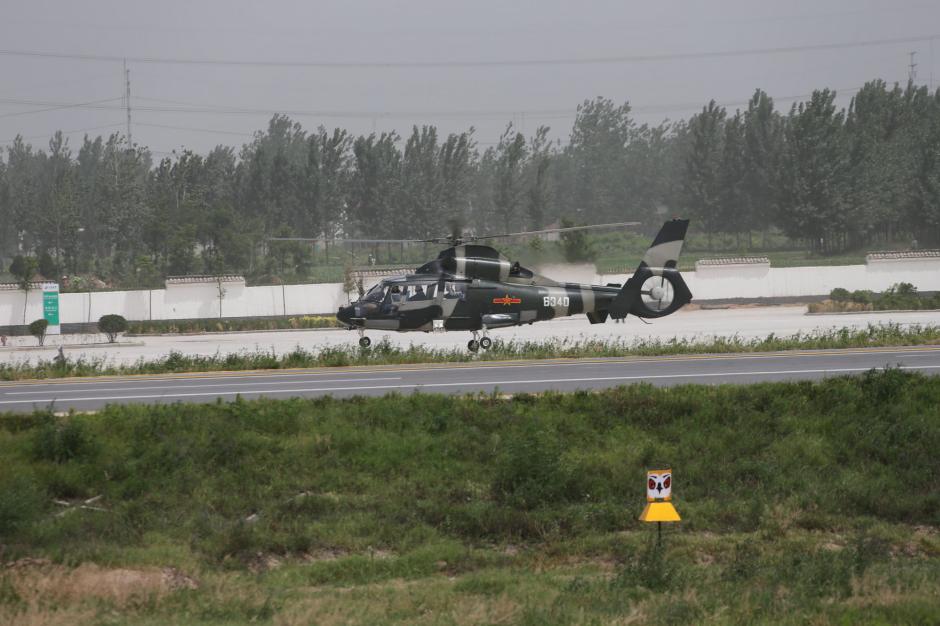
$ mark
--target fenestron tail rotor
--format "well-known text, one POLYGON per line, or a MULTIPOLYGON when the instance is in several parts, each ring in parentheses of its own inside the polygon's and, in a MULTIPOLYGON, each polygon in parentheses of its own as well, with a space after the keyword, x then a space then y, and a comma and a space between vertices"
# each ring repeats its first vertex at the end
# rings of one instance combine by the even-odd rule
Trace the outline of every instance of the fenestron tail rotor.
POLYGON ((641 294, 644 304, 651 310, 658 313, 666 310, 671 306, 675 295, 675 291, 671 281, 667 280, 664 275, 657 276, 653 275, 646 279, 641 286, 640 294, 641 294))

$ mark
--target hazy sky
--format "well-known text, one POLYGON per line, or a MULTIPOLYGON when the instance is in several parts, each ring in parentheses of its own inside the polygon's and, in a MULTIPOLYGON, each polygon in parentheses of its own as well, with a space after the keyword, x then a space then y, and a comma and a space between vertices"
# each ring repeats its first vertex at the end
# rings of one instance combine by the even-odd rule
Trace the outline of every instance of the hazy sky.
POLYGON ((940 40, 765 54, 693 57, 697 53, 795 47, 940 35, 940 3, 936 0, 795 0, 790 2, 716 1, 603 2, 484 0, 470 2, 365 0, 236 2, 231 0, 0 1, 0 147, 19 133, 43 148, 54 129, 70 131, 70 143, 77 152, 85 128, 93 135, 124 129, 123 79, 120 61, 21 56, 13 51, 130 58, 134 142, 149 146, 159 156, 183 145, 203 152, 218 143, 240 145, 276 111, 288 111, 307 128, 342 126, 356 133, 394 129, 406 135, 413 124, 434 123, 445 133, 475 126, 482 147, 494 142, 510 119, 529 133, 539 124, 551 125, 554 137, 566 138, 579 102, 599 95, 631 103, 643 123, 687 116, 711 98, 734 108, 761 86, 786 110, 796 98, 824 85, 839 89, 843 105, 853 90, 872 78, 907 82, 909 51, 917 50, 918 82, 940 84, 940 66, 932 78, 940 40), (601 63, 465 66, 446 63, 675 55, 687 53, 693 58, 601 63), (141 58, 267 62, 376 63, 416 63, 418 67, 305 66, 145 63, 141 58), (45 110, 62 104, 91 102, 90 106, 45 110))

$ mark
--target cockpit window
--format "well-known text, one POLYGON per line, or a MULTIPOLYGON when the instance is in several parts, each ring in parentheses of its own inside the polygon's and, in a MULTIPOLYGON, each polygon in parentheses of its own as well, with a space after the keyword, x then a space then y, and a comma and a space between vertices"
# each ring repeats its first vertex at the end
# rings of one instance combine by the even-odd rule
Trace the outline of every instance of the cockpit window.
POLYGON ((385 286, 380 283, 373 286, 365 295, 363 299, 368 302, 380 302, 384 299, 385 293, 385 286))
POLYGON ((444 286, 444 299, 458 299, 463 300, 466 295, 466 284, 461 282, 446 282, 444 286))
POLYGON ((424 284, 392 283, 394 284, 380 283, 374 286, 362 297, 362 301, 384 304, 389 310, 396 308, 398 304, 405 302, 427 300, 434 299, 437 294, 437 283, 424 284))
POLYGON ((526 268, 522 267, 519 262, 514 262, 511 267, 509 275, 513 277, 528 278, 532 278, 534 273, 526 268))

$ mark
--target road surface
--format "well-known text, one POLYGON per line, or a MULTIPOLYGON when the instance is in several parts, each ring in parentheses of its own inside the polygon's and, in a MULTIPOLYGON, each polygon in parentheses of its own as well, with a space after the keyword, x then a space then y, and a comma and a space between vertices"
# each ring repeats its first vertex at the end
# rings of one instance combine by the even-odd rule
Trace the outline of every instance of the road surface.
MULTIPOLYGON (((491 331, 491 338, 507 341, 545 341, 616 340, 629 344, 635 341, 685 339, 692 341, 708 341, 717 337, 762 338, 772 333, 779 337, 800 333, 822 332, 836 328, 864 328, 869 325, 894 324, 904 327, 915 325, 940 325, 940 311, 858 313, 843 315, 809 316, 804 306, 779 306, 709 310, 683 309, 674 314, 645 324, 631 315, 624 324, 611 323, 591 325, 583 315, 491 331)), ((173 350, 192 356, 220 356, 261 351, 281 356, 298 348, 315 351, 328 347, 357 345, 357 334, 344 330, 224 333, 168 336, 147 336, 122 339, 123 344, 73 345, 106 341, 101 335, 70 335, 47 338, 45 347, 39 349, 33 337, 10 337, 8 349, 0 347, 0 363, 20 363, 53 360, 59 343, 66 343, 65 354, 68 359, 104 360, 112 365, 131 364, 139 360, 153 360, 165 357, 173 350)), ((385 339, 398 346, 422 345, 437 349, 465 350, 470 332, 426 333, 406 333, 369 331, 373 343, 385 339)))
POLYGON ((815 380, 830 376, 854 374, 888 366, 934 374, 940 373, 940 346, 804 351, 727 355, 702 355, 632 358, 571 359, 309 369, 181 374, 154 376, 105 377, 0 383, 0 411, 29 411, 40 408, 92 410, 116 403, 214 402, 218 398, 232 401, 236 396, 277 398, 330 396, 378 396, 390 393, 509 393, 600 389, 645 381, 655 385, 745 383, 788 380, 815 380))

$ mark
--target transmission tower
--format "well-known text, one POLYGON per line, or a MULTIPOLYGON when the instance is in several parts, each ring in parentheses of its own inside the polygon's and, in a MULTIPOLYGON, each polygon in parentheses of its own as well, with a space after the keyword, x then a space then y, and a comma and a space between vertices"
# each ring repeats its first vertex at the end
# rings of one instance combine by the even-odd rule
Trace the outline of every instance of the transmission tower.
POLYGON ((916 51, 912 51, 908 53, 910 58, 909 69, 909 83, 914 84, 916 80, 916 72, 917 64, 915 61, 915 56, 917 53, 916 51))
POLYGON ((131 93, 129 69, 127 67, 126 60, 125 58, 124 63, 125 95, 124 100, 126 115, 126 125, 127 123, 126 133, 128 149, 133 149, 131 129, 131 93))

